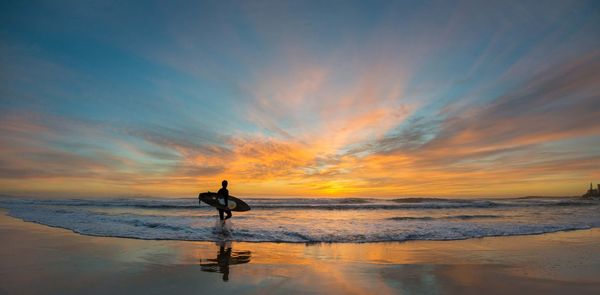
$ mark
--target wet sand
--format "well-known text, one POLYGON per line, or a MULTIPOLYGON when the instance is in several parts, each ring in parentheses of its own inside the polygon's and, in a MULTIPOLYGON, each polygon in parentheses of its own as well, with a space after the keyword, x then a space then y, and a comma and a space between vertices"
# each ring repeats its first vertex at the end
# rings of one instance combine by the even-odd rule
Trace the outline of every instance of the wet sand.
POLYGON ((341 244, 229 243, 142 240, 83 236, 67 230, 26 222, 6 216, 6 211, 1 209, 0 214, 0 294, 217 294, 229 293, 244 294, 286 294, 309 293, 344 294, 558 294, 600 294, 600 229, 566 232, 529 236, 496 237, 455 241, 417 241, 398 243, 341 244))

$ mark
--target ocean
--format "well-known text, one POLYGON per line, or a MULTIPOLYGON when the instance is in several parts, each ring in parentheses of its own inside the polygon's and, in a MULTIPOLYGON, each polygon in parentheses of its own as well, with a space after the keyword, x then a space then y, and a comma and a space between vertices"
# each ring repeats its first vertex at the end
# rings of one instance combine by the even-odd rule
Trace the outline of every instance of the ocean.
POLYGON ((600 227, 600 202, 575 198, 472 199, 407 198, 403 199, 343 198, 318 199, 300 198, 244 198, 253 210, 246 212, 234 212, 228 226, 231 232, 224 234, 217 225, 218 215, 215 209, 204 204, 198 205, 198 198, 117 198, 95 199, 33 199, 0 197, 0 207, 8 210, 8 215, 27 221, 68 229, 84 235, 146 239, 188 240, 197 241, 223 241, 312 243, 317 242, 348 243, 381 242, 419 240, 450 240, 497 236, 526 235, 600 227))

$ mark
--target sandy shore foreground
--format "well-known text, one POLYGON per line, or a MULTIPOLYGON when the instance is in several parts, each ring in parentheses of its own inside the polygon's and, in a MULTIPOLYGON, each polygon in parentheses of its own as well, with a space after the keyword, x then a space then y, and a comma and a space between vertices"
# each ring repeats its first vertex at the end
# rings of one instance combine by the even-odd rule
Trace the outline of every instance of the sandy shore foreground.
POLYGON ((532 236, 500 237, 453 241, 419 241, 400 243, 341 244, 229 243, 142 240, 84 236, 65 230, 26 222, 6 216, 6 211, 0 211, 0 294, 221 294, 225 293, 248 294, 335 293, 346 294, 600 294, 600 229, 568 232, 532 236))

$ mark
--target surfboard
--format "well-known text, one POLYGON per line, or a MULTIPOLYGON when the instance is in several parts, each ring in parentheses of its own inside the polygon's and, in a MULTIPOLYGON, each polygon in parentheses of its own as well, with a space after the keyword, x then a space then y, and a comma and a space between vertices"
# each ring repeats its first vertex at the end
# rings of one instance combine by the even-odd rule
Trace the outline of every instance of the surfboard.
POLYGON ((198 197, 200 201, 219 209, 224 209, 228 210, 241 212, 251 210, 250 206, 240 199, 233 196, 228 196, 228 206, 226 207, 223 199, 218 198, 218 194, 214 192, 206 192, 204 193, 200 193, 198 197))

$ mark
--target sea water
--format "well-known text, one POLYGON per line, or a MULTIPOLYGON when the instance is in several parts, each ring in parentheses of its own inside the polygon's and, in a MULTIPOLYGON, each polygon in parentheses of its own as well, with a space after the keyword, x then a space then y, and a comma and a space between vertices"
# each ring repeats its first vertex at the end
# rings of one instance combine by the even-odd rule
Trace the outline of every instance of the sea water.
POLYGON ((389 200, 360 198, 319 199, 297 198, 244 198, 253 210, 246 212, 234 212, 225 229, 227 234, 218 229, 218 212, 212 207, 198 203, 198 198, 118 198, 96 199, 35 199, 0 197, 0 207, 8 209, 8 215, 24 220, 67 229, 84 235, 153 239, 209 241, 296 242, 374 242, 420 240, 448 240, 495 236, 538 234, 569 230, 587 229, 600 226, 600 202, 575 198, 476 199, 463 200, 459 199, 411 198, 389 200))

